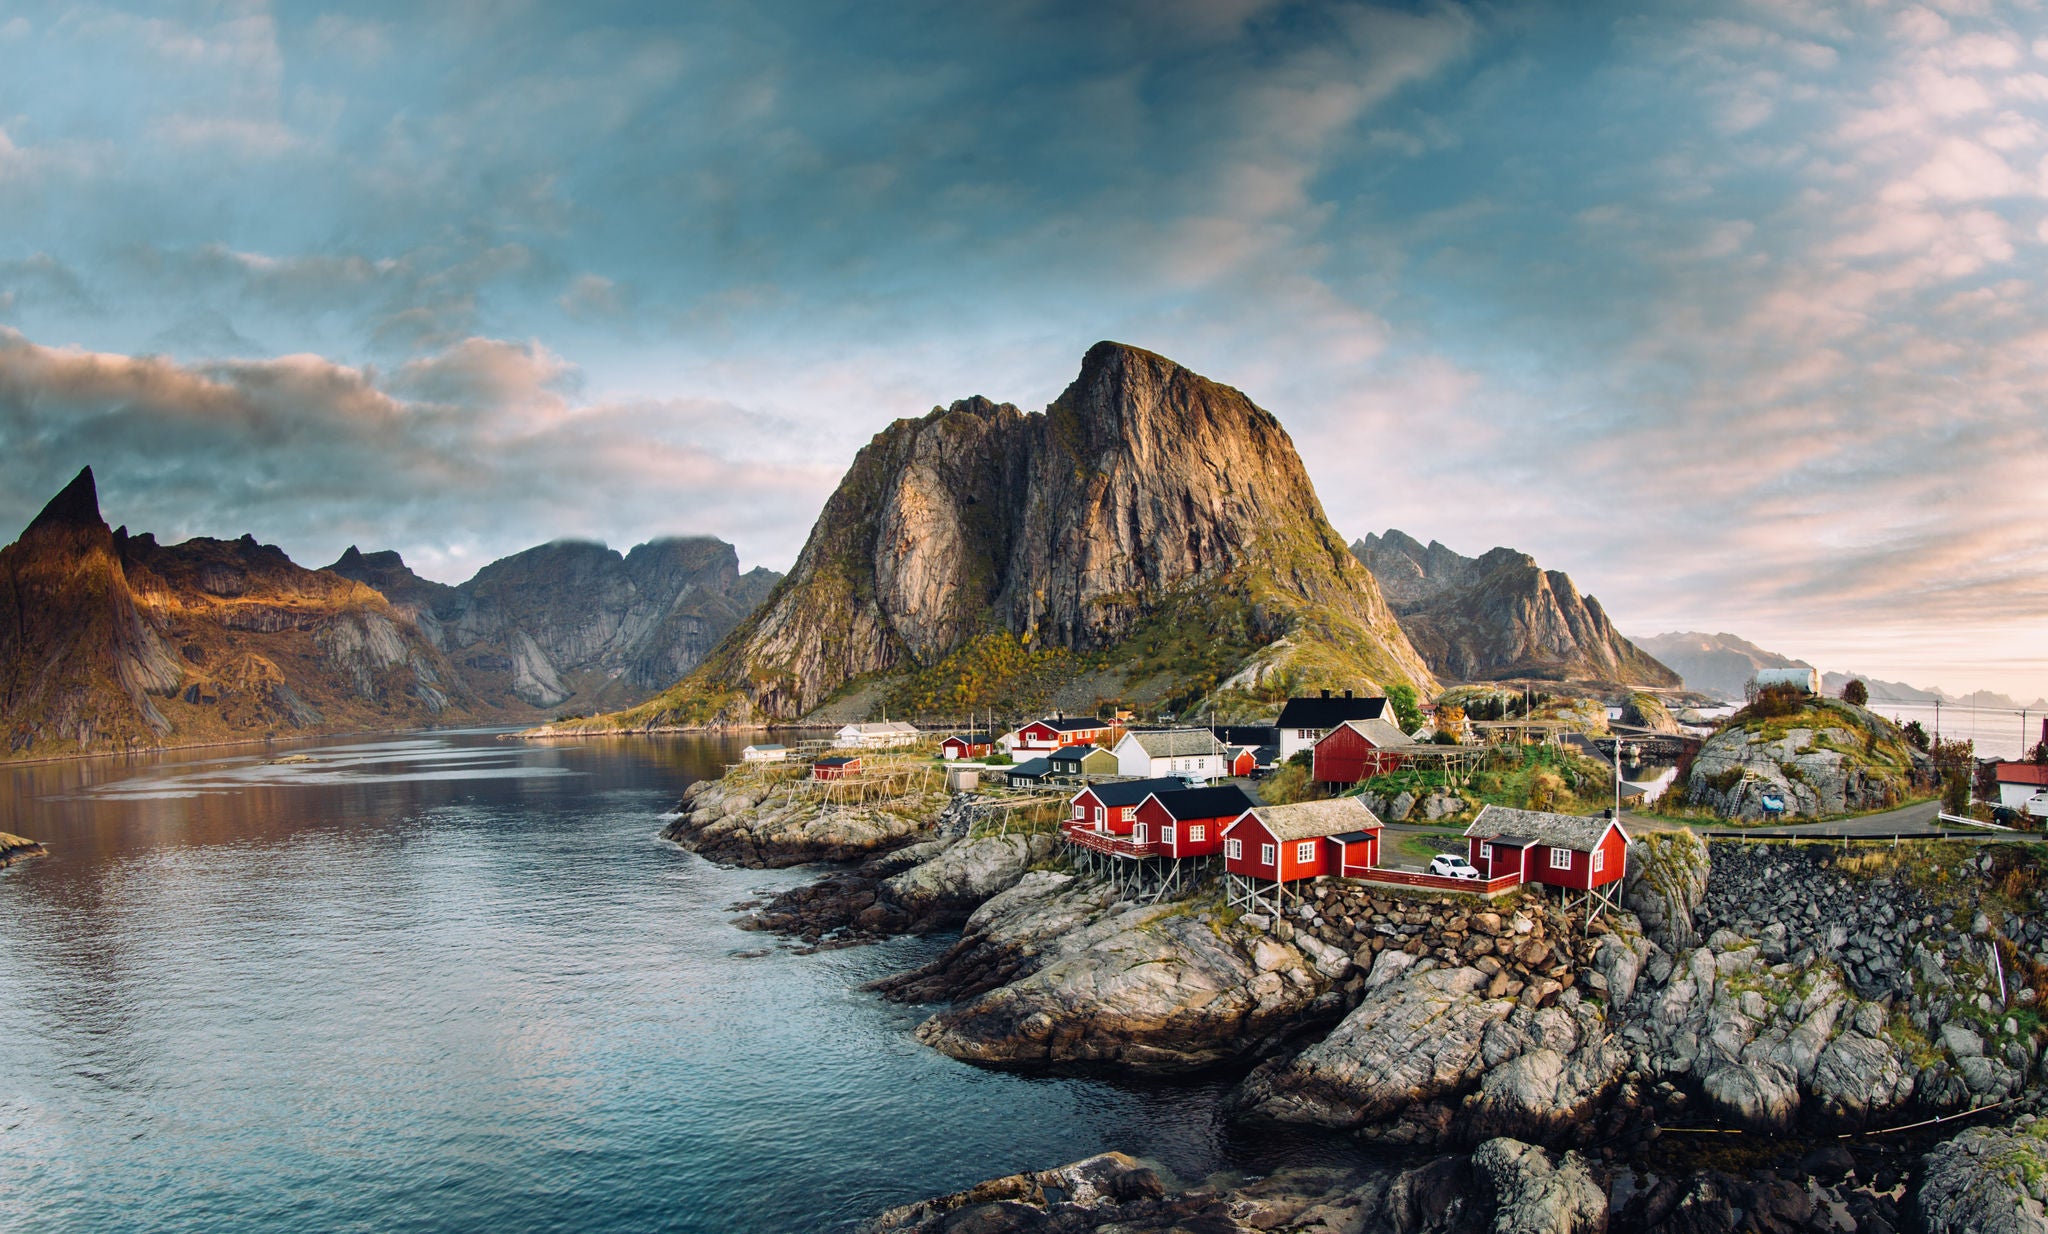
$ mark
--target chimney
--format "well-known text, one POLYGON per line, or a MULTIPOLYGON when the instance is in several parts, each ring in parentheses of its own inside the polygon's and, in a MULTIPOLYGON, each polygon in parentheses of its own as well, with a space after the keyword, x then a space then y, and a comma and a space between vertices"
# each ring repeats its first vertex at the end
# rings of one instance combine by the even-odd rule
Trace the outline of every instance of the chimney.
POLYGON ((1348 688, 1343 691, 1343 697, 1348 700, 1353 698, 1353 691, 1348 688))
POLYGON ((1331 692, 1329 689, 1325 688, 1320 690, 1320 697, 1323 699, 1329 699, 1331 696, 1331 692))

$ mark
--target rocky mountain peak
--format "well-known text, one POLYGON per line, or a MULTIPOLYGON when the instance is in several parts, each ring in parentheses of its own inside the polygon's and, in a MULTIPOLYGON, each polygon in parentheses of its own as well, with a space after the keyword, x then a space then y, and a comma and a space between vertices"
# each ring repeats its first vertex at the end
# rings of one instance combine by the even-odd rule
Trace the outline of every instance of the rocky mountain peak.
POLYGON ((59 527, 107 530, 98 502, 95 479, 91 467, 87 465, 45 506, 24 532, 25 536, 40 529, 59 527))

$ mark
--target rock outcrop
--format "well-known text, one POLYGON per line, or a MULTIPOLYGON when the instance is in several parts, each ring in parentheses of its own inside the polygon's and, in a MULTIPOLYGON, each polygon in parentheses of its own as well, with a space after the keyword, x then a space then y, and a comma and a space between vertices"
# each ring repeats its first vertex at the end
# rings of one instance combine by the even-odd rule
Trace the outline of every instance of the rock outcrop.
POLYGON ((7 756, 63 756, 259 737, 278 733, 419 728, 473 715, 472 701, 444 656, 376 592, 354 581, 296 566, 275 546, 199 538, 171 546, 107 527, 88 467, 0 555, 0 726, 7 756))
POLYGON ((984 693, 1057 678, 1064 666, 1095 694, 1193 698, 1232 676, 1246 693, 1312 683, 1369 689, 1432 680, 1371 582, 1328 523, 1299 458, 1279 421, 1241 394, 1150 353, 1108 342, 1089 350, 1077 380, 1040 415, 976 397, 888 427, 865 446, 827 504, 791 574, 686 682, 654 702, 601 723, 622 728, 805 716, 857 678, 926 703, 960 706, 953 689, 966 681, 984 693))
POLYGON ((1926 1234, 2048 1234, 2048 1124, 2029 1115, 2011 1128, 1968 1129, 1928 1154, 1913 1207, 1926 1234))
POLYGON ((363 553, 353 546, 326 569, 376 588, 437 647, 445 650, 475 695, 502 709, 554 708, 569 704, 586 711, 632 704, 674 684, 698 665, 718 642, 757 607, 782 576, 761 567, 741 574, 734 547, 715 538, 655 539, 623 555, 600 544, 567 540, 546 544, 491 563, 458 587, 436 583, 413 574, 396 552, 363 553))
POLYGON ((1637 646, 1677 672, 1688 689, 1734 702, 1743 701, 1747 684, 1758 670, 1769 668, 1812 668, 1810 664, 1767 650, 1729 633, 1672 632, 1634 640, 1637 646))
POLYGON ((1396 529, 1382 536, 1370 535, 1351 546, 1354 554, 1371 571, 1412 643, 1439 677, 1467 682, 1529 678, 1654 687, 1676 687, 1680 676, 1618 633, 1596 599, 1581 594, 1566 573, 1541 570, 1530 555, 1498 547, 1476 559, 1465 557, 1434 541, 1426 547, 1396 529))
POLYGON ((7 833, 0 833, 0 868, 4 868, 17 862, 40 856, 47 856, 47 848, 40 842, 7 833))
POLYGON ((662 832, 663 837, 720 863, 755 868, 778 868, 809 863, 856 861, 934 836, 934 821, 946 799, 943 793, 913 791, 874 802, 843 803, 800 791, 805 785, 732 785, 720 780, 695 781, 686 790, 677 815, 662 832))
POLYGON ((1897 726, 1866 709, 1838 700, 1811 697, 1792 715, 1759 716, 1750 708, 1738 713, 1704 743, 1692 762, 1686 786, 1686 800, 1709 807, 1726 818, 1749 821, 1824 816, 1881 809, 1897 804, 1906 796, 1925 757, 1910 747, 1897 726))

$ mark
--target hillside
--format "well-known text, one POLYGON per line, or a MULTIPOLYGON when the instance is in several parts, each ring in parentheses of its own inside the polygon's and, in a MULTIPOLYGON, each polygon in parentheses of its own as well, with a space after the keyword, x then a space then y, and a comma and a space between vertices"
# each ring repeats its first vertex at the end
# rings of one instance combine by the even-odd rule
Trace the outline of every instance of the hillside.
POLYGON ((470 717, 471 700, 443 656, 375 591, 354 581, 296 566, 278 549, 253 540, 194 539, 171 547, 107 527, 90 468, 81 472, 0 555, 0 727, 8 756, 17 758, 108 752, 301 732, 415 728, 470 717))
POLYGON ((449 654, 458 672, 483 702, 508 711, 569 705, 583 711, 631 705, 673 684, 697 666, 721 639, 760 604, 782 576, 759 568, 741 574, 734 546, 712 537, 651 540, 623 555, 601 544, 558 540, 491 563, 458 587, 434 582, 413 574, 396 552, 363 553, 352 547, 326 569, 374 587, 432 643, 449 654))
POLYGON ((1435 541, 1425 546, 1401 531, 1390 529, 1384 536, 1370 535, 1352 545, 1353 554, 1372 572, 1406 634, 1437 676, 1462 681, 1537 679, 1641 687, 1676 687, 1680 676, 1619 634, 1595 598, 1581 594, 1566 573, 1541 569, 1529 554, 1498 547, 1477 558, 1465 557, 1435 541))
POLYGON ((1912 790, 1915 774, 1932 774, 1928 757, 1914 750, 1896 725, 1866 709, 1835 699, 1805 696, 1787 708, 1772 708, 1761 701, 1736 713, 1706 741, 1691 763, 1686 785, 1686 802, 1710 808, 1725 818, 1753 821, 1781 818, 1819 817, 1886 808, 1900 803, 1912 790), (1781 809, 1767 809, 1766 796, 1780 803, 1781 809))
POLYGON ((1182 706, 1216 692, 1247 708, 1315 684, 1377 690, 1396 682, 1434 683, 1371 581, 1330 526, 1291 441, 1276 419, 1236 390, 1209 381, 1160 356, 1108 342, 1088 351, 1077 379, 1041 414, 975 397, 887 427, 862 449, 825 507, 788 579, 687 680, 645 707, 600 722, 621 727, 798 719, 832 702, 834 714, 860 714, 883 707, 942 712, 1055 699, 1082 708, 1104 699, 1182 706))
POLYGON ((1767 650, 1729 633, 1672 632, 1637 640, 1639 646, 1678 672, 1689 689, 1733 701, 1742 701, 1746 684, 1757 671, 1768 668, 1810 668, 1807 663, 1767 650))

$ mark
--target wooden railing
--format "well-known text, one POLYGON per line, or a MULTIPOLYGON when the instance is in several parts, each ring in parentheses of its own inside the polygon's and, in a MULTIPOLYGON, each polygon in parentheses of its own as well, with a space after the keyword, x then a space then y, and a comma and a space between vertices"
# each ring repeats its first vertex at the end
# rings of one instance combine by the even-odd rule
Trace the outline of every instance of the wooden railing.
POLYGON ((1152 843, 1136 841, 1127 836, 1074 827, 1062 827, 1062 835, 1076 845, 1101 853, 1135 857, 1145 857, 1158 855, 1158 848, 1152 843))
POLYGON ((1360 881, 1493 896, 1520 886, 1523 881, 1519 874, 1508 874, 1485 880, 1457 878, 1446 876, 1375 867, 1361 872, 1350 872, 1344 876, 1360 881))

